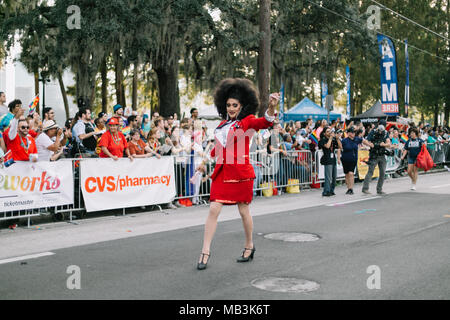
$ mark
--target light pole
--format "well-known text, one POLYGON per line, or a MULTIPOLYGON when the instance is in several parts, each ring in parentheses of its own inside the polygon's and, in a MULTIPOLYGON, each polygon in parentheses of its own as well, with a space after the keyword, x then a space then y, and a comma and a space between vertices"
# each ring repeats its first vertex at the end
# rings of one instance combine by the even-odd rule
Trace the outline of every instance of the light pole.
POLYGON ((46 82, 50 82, 50 79, 48 79, 48 72, 43 70, 40 75, 39 82, 42 82, 43 88, 43 93, 42 102, 43 100, 42 106, 42 110, 41 114, 43 117, 43 111, 45 107, 45 86, 46 82))

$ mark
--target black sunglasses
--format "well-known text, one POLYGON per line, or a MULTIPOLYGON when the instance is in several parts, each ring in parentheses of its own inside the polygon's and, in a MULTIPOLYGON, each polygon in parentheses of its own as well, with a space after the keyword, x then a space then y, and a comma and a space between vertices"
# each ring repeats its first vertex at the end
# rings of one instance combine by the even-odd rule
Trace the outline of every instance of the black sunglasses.
POLYGON ((21 126, 21 128, 22 130, 27 129, 29 129, 29 126, 21 126))

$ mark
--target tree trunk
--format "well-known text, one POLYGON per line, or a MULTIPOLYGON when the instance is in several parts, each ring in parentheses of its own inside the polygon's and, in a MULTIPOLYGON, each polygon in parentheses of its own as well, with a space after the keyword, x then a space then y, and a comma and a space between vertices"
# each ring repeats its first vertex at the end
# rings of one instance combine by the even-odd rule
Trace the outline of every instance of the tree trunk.
POLYGON ((135 111, 137 110, 137 102, 138 84, 138 65, 136 62, 134 65, 133 79, 132 94, 132 110, 135 111))
POLYGON ((260 31, 263 35, 260 41, 259 47, 258 64, 258 84, 260 99, 260 103, 259 116, 263 116, 267 107, 269 103, 269 92, 271 64, 271 54, 270 50, 271 46, 270 17, 270 12, 271 0, 260 0, 260 31))
POLYGON ((178 59, 173 59, 171 65, 161 66, 155 69, 158 78, 159 106, 159 112, 162 117, 167 117, 176 113, 180 113, 179 97, 178 78, 178 59))
MULTIPOLYGON (((444 123, 446 126, 450 126, 449 122, 450 120, 450 87, 449 89, 447 85, 447 93, 445 97, 445 98, 444 123)), ((447 0, 446 6, 447 26, 447 36, 450 32, 450 13, 449 15, 450 9, 450 0, 447 0)), ((448 64, 447 67, 447 79, 450 80, 450 67, 448 64)), ((450 54, 450 46, 447 46, 447 53, 450 54)))
POLYGON ((449 126, 450 114, 450 101, 446 101, 446 105, 444 113, 444 124, 447 126, 449 126))
POLYGON ((440 105, 436 104, 434 110, 434 127, 437 127, 439 124, 438 118, 439 116, 439 106, 440 105))
POLYGON ((107 75, 107 71, 106 56, 103 62, 102 61, 101 72, 101 78, 102 84, 101 88, 102 104, 102 112, 107 113, 108 98, 107 93, 108 80, 107 75))
POLYGON ((96 94, 96 85, 94 85, 91 91, 90 96, 90 104, 91 112, 93 111, 92 108, 95 102, 96 94))
POLYGON ((90 108, 90 97, 92 85, 91 87, 90 83, 89 74, 87 70, 87 67, 83 67, 81 63, 79 69, 83 69, 77 72, 77 105, 79 109, 84 108, 90 108))
POLYGON ((154 101, 155 85, 155 81, 152 80, 151 98, 151 99, 150 102, 150 114, 151 116, 154 111, 154 101))
POLYGON ((116 74, 115 80, 116 96, 117 104, 119 104, 123 107, 124 111, 126 107, 125 88, 125 87, 123 83, 123 67, 120 59, 119 57, 116 61, 115 70, 115 76, 116 74))
POLYGON ((70 118, 69 106, 68 101, 67 94, 63 80, 62 75, 59 71, 57 75, 57 76, 61 92, 63 99, 64 107, 66 116, 66 120, 70 118))

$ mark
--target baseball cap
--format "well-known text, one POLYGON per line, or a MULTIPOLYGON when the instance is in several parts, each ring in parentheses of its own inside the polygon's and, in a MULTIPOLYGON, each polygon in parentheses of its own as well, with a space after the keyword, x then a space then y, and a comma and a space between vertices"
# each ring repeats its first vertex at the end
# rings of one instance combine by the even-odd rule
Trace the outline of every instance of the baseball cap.
POLYGON ((355 131, 354 127, 351 127, 346 130, 348 133, 355 133, 355 131))
POLYGON ((119 108, 124 108, 119 104, 118 104, 113 107, 114 113, 118 111, 117 110, 121 109, 119 108))
POLYGON ((108 120, 108 125, 119 125, 119 121, 117 117, 112 117, 112 118, 108 120))

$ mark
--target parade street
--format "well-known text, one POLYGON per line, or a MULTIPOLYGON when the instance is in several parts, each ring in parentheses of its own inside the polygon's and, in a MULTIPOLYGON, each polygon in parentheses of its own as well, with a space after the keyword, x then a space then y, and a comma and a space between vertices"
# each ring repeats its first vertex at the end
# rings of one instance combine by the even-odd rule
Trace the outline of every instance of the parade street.
POLYGON ((183 299, 191 300, 204 299, 230 300, 239 299, 285 300, 322 299, 450 299, 450 172, 419 175, 417 191, 410 191, 410 178, 388 179, 384 185, 385 196, 376 196, 374 180, 370 186, 371 195, 362 195, 360 183, 355 186, 355 196, 345 195, 345 187, 336 187, 336 197, 321 198, 321 190, 308 190, 298 194, 285 194, 276 197, 255 199, 250 208, 254 219, 254 241, 256 248, 254 260, 248 263, 236 263, 236 259, 242 253, 244 242, 241 220, 235 206, 223 209, 211 250, 211 257, 206 270, 195 270, 201 251, 204 221, 208 212, 207 206, 143 213, 78 220, 77 225, 64 222, 0 231, 0 298, 5 299, 183 299), (310 291, 293 290, 296 280, 306 284, 310 291), (294 233, 309 233, 315 241, 301 242, 302 236, 294 233), (286 241, 277 239, 275 233, 290 233, 282 236, 286 241))

